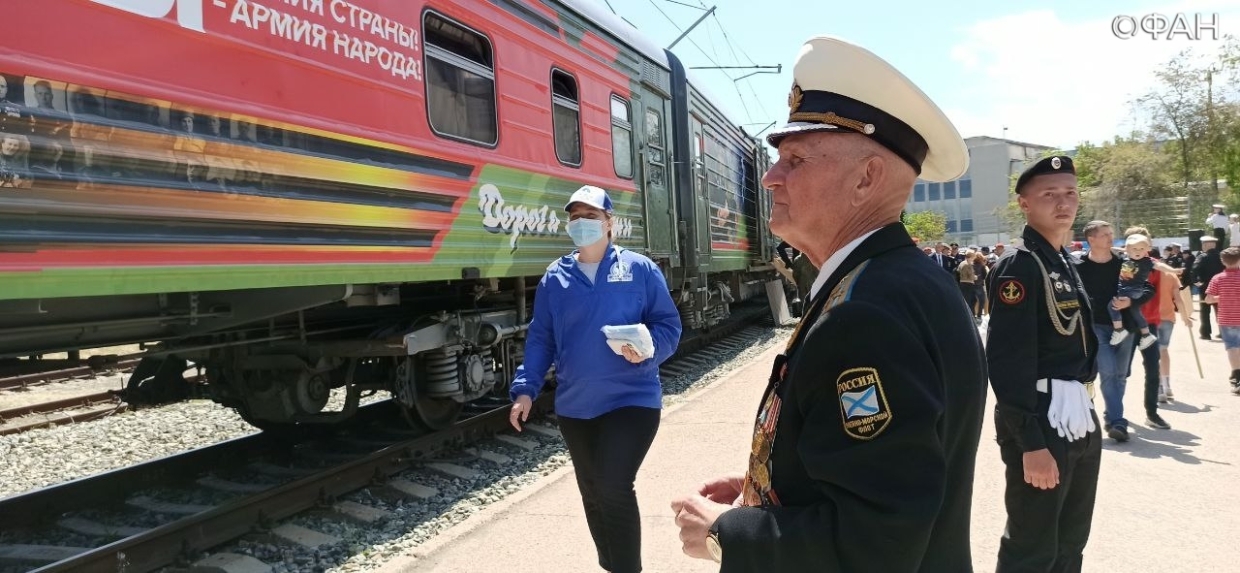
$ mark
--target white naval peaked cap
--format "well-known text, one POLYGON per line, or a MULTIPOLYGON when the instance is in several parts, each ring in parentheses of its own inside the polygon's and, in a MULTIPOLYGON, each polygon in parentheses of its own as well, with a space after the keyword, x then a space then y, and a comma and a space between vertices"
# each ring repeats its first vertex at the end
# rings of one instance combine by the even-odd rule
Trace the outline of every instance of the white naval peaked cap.
POLYGON ((886 61, 864 48, 835 36, 815 36, 802 46, 793 69, 794 83, 788 101, 790 112, 788 123, 770 133, 766 140, 774 147, 786 136, 806 132, 843 130, 864 134, 890 150, 910 164, 923 180, 934 182, 950 181, 964 175, 969 165, 968 149, 958 131, 939 107, 905 76, 886 61))

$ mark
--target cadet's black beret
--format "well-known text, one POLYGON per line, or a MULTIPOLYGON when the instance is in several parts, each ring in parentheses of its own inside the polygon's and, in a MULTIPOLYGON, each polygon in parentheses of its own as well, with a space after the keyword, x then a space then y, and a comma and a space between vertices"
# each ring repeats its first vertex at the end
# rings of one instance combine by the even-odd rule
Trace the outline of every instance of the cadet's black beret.
POLYGON ((1027 183, 1035 177, 1041 175, 1064 173, 1075 174, 1074 166, 1071 158, 1066 156, 1050 156, 1039 161, 1024 171, 1020 176, 1016 184, 1015 191, 1019 194, 1027 183))

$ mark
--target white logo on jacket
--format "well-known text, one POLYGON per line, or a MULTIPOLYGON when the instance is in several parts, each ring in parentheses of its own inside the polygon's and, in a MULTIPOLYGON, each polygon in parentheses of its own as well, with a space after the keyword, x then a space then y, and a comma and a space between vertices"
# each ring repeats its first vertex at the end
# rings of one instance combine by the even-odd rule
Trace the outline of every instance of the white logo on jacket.
POLYGON ((630 265, 624 261, 618 260, 611 267, 607 276, 607 282, 631 282, 633 278, 630 265))

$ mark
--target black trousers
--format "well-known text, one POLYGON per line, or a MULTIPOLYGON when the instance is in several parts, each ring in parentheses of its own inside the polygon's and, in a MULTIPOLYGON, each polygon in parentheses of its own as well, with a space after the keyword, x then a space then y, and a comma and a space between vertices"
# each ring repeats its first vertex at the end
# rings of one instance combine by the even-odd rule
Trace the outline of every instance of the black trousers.
POLYGON ((583 502, 588 526, 599 556, 599 564, 604 570, 614 573, 635 573, 641 571, 641 522, 634 486, 637 472, 657 433, 661 411, 653 408, 623 407, 591 419, 559 418, 559 426, 570 454, 583 502))
MULTIPOLYGON (((1156 342, 1144 349, 1138 349, 1136 344, 1132 344, 1133 354, 1130 358, 1130 365, 1138 350, 1142 356, 1145 375, 1144 393, 1143 400, 1147 417, 1152 417, 1157 414, 1157 399, 1160 383, 1160 345, 1156 342)), ((1160 324, 1151 323, 1149 329, 1151 334, 1158 337, 1160 324)))
MULTIPOLYGON (((1069 443, 1047 424, 1045 417, 1040 418, 1045 442, 1058 467, 1060 483, 1051 490, 1038 489, 1024 481, 1023 453, 1013 440, 1000 440, 1001 457, 1005 464, 1007 525, 1000 543, 996 573, 1080 573, 1083 565, 1083 550, 1087 543, 1092 522, 1101 457, 1101 424, 1091 409, 1098 429, 1081 439, 1069 443)), ((1043 413, 1049 401, 1046 394, 1040 394, 1043 413)))
MULTIPOLYGON (((1201 323, 1199 329, 1199 333, 1202 338, 1208 339, 1212 337, 1211 314, 1211 309, 1212 305, 1203 302, 1199 304, 1200 319, 1201 323)), ((1201 290, 1203 299, 1205 295, 1204 286, 1201 290)))
POLYGON ((977 301, 977 287, 972 283, 959 282, 959 288, 971 314, 975 313, 974 306, 977 301))

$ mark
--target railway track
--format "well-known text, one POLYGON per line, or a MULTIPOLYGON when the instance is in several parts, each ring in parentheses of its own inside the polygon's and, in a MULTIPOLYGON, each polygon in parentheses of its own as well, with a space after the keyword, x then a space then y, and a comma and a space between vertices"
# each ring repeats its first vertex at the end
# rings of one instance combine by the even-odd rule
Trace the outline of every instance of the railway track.
POLYGON ((128 407, 114 391, 108 391, 0 410, 0 435, 18 433, 44 427, 89 421, 127 411, 128 407))
POLYGON ((44 364, 40 361, 24 361, 28 364, 20 364, 0 372, 8 374, 13 371, 30 370, 34 371, 8 375, 0 377, 0 390, 12 390, 79 378, 96 376, 102 373, 130 371, 140 362, 141 356, 92 356, 84 360, 85 364, 63 368, 57 367, 69 361, 54 361, 44 364))
MULTIPOLYGON (((296 525, 277 523, 297 514, 320 512, 355 521, 384 520, 384 511, 341 499, 346 495, 367 488, 378 488, 398 497, 425 500, 437 495, 434 480, 421 483, 398 477, 412 470, 437 474, 451 480, 470 479, 477 471, 460 462, 504 464, 507 459, 536 449, 528 438, 512 435, 507 419, 507 398, 498 398, 488 407, 475 408, 448 430, 426 435, 413 435, 386 401, 368 406, 361 423, 343 428, 334 437, 290 442, 258 434, 0 500, 0 571, 152 571, 171 566, 211 566, 256 560, 251 556, 228 552, 205 555, 211 549, 243 537, 259 535, 296 543, 331 543, 331 538, 296 525)), ((733 320, 709 332, 691 333, 661 371, 670 380, 735 355, 770 329, 771 320, 755 309, 734 314, 733 320)), ((553 410, 553 393, 538 399, 526 432, 559 437, 549 420, 538 418, 553 410)))
MULTIPOLYGON (((57 397, 47 401, 0 410, 0 435, 19 433, 36 429, 69 424, 86 422, 121 413, 130 409, 130 404, 126 402, 124 391, 110 390, 61 398, 57 397)), ((200 382, 200 375, 195 373, 185 375, 186 383, 195 386, 200 382)))

